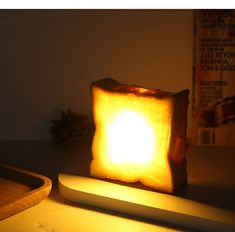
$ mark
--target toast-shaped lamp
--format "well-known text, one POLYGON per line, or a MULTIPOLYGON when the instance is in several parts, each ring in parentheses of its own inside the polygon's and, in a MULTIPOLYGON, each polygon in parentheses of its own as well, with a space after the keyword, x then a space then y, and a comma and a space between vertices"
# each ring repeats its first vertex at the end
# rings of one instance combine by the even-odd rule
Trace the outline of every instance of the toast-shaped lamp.
POLYGON ((106 78, 98 81, 93 82, 91 86, 93 117, 95 125, 95 133, 93 138, 92 151, 93 159, 91 163, 90 170, 90 175, 99 178, 105 178, 127 182, 140 182, 149 187, 162 192, 172 193, 179 187, 187 183, 187 176, 185 155, 187 147, 186 126, 187 128, 187 111, 189 90, 184 90, 177 93, 173 93, 122 84, 110 78, 106 78))
POLYGON ((173 93, 143 88, 137 86, 123 85, 112 79, 108 78, 91 83, 93 116, 95 125, 95 132, 92 145, 92 159, 90 167, 90 175, 96 178, 65 173, 59 174, 59 192, 68 199, 80 203, 149 219, 168 223, 177 226, 186 231, 193 229, 207 231, 235 231, 234 213, 171 194, 181 186, 187 183, 187 176, 185 155, 187 147, 186 132, 188 98, 189 90, 184 90, 177 93, 173 93), (130 187, 123 184, 112 183, 106 179, 118 180, 123 182, 139 182, 151 188, 165 193, 130 187))

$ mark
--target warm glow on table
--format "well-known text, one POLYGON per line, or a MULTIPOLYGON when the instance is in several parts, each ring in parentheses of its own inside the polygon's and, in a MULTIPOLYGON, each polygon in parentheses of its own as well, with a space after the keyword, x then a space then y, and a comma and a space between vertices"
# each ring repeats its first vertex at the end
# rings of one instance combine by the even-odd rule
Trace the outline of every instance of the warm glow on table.
POLYGON ((70 200, 84 204, 116 211, 144 218, 165 222, 172 224, 186 227, 185 231, 189 231, 189 228, 198 230, 209 231, 235 231, 235 222, 234 220, 235 216, 234 212, 231 212, 207 205, 168 194, 160 193, 121 185, 86 177, 71 175, 72 174, 61 173, 59 176, 59 190, 61 195, 70 200))

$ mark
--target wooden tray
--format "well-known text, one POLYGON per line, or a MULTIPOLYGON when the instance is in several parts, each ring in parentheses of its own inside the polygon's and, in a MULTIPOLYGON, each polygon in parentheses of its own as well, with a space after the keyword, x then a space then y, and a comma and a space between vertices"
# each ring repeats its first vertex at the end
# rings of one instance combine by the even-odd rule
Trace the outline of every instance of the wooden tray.
POLYGON ((0 220, 17 213, 38 203, 42 200, 47 197, 50 192, 52 185, 52 183, 50 179, 44 176, 28 171, 6 165, 0 163, 0 220))

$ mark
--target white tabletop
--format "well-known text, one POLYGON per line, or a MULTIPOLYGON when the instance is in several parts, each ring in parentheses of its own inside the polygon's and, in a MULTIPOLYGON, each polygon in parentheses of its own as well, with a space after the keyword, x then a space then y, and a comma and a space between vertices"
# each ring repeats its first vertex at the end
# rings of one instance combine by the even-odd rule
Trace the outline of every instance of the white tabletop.
MULTIPOLYGON (((53 180, 53 189, 49 196, 40 203, 17 214, 0 221, 0 232, 39 232, 43 231, 47 232, 82 231, 129 231, 173 231, 183 229, 170 226, 162 223, 144 220, 139 218, 90 207, 85 206, 70 202, 59 195, 57 188, 57 176, 62 170, 66 169, 72 165, 85 170, 89 162, 90 152, 88 147, 73 145, 67 145, 60 147, 55 147, 49 142, 0 142, 1 160, 13 165, 46 175, 53 180)), ((235 201, 234 197, 235 189, 235 148, 196 148, 190 147, 187 154, 188 166, 188 173, 189 177, 192 181, 187 190, 179 194, 187 198, 228 209, 234 211, 235 209, 235 201)))
POLYGON ((53 190, 48 198, 47 198, 38 204, 17 214, 0 221, 0 231, 5 232, 43 232, 41 231, 50 232, 70 232, 87 231, 85 232, 94 231, 110 231, 115 232, 126 231, 130 232, 135 231, 176 231, 176 230, 159 225, 157 223, 153 224, 136 218, 127 217, 124 215, 112 214, 109 212, 101 210, 95 210, 90 208, 80 206, 65 200, 60 196, 56 190, 53 190))

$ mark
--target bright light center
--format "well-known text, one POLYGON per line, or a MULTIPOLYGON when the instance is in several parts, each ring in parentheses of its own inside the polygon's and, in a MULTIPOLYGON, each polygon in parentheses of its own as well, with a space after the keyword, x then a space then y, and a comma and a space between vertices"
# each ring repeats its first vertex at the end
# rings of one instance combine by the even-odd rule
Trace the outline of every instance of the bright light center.
POLYGON ((109 124, 107 128, 108 150, 109 158, 112 162, 116 163, 133 164, 144 164, 148 163, 151 159, 153 155, 154 145, 154 134, 151 127, 146 119, 141 115, 136 112, 132 111, 124 111, 116 116, 113 121, 109 124))

